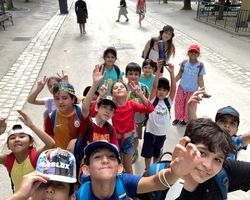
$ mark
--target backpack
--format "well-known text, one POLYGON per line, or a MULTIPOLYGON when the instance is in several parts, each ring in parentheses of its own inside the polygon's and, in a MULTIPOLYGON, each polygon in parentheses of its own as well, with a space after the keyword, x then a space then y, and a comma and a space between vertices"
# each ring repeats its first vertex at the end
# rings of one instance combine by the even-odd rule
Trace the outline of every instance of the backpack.
MULTIPOLYGON (((51 117, 50 115, 51 121, 51 123, 53 130, 54 133, 56 118, 57 120, 57 112, 58 108, 56 109, 51 112, 51 117)), ((74 105, 74 109, 78 119, 78 120, 80 124, 81 111, 82 111, 80 107, 78 105, 74 105)))
MULTIPOLYGON (((81 183, 81 179, 82 171, 80 170, 82 167, 84 163, 83 160, 84 153, 84 149, 87 145, 87 143, 89 140, 93 132, 93 122, 94 121, 90 120, 90 123, 88 127, 82 140, 81 142, 81 134, 79 135, 77 140, 75 144, 74 153, 76 160, 76 166, 78 177, 78 182, 81 183)), ((107 122, 106 121, 106 124, 109 134, 110 139, 113 135, 113 126, 107 122)))
MULTIPOLYGON (((113 65, 117 74, 117 79, 119 79, 120 74, 120 70, 118 66, 117 65, 113 65)), ((100 65, 99 70, 100 72, 101 70, 102 65, 106 66, 105 65, 104 63, 100 65)), ((103 72, 104 74, 104 69, 103 72)))
MULTIPOLYGON (((185 61, 184 59, 181 65, 181 73, 185 72, 184 71, 185 63, 189 60, 185 59, 185 61)), ((199 68, 198 77, 200 74, 200 73, 202 70, 204 66, 204 65, 201 61, 199 66, 196 67, 199 68)))
POLYGON ((144 55, 144 51, 143 49, 141 57, 145 59, 148 59, 149 53, 151 49, 152 49, 154 45, 155 39, 156 38, 152 37, 150 43, 150 47, 147 53, 147 54, 146 58, 144 55))
MULTIPOLYGON (((6 163, 6 168, 9 174, 10 178, 11 178, 11 172, 12 170, 15 159, 15 157, 13 153, 11 153, 7 156, 6 163)), ((31 148, 29 154, 30 161, 34 169, 36 169, 36 166, 38 158, 36 155, 36 150, 35 148, 31 148)), ((12 179, 11 179, 11 183, 13 192, 14 192, 14 185, 12 181, 12 179)))
MULTIPOLYGON (((77 200, 83 199, 90 200, 91 198, 91 190, 92 192, 91 186, 91 182, 89 177, 87 177, 86 176, 85 181, 81 186, 77 193, 77 200)), ((116 199, 119 200, 127 200, 129 199, 127 193, 126 189, 125 188, 122 180, 122 176, 121 174, 117 174, 116 179, 116 185, 115 189, 116 199)))
MULTIPOLYGON (((214 177, 220 189, 221 194, 224 200, 228 199, 227 198, 228 189, 229 185, 229 179, 227 174, 224 168, 222 167, 219 173, 216 175, 214 177)), ((153 163, 150 167, 143 175, 144 176, 151 176, 159 172, 163 169, 169 168, 170 166, 171 160, 162 160, 162 157, 167 154, 171 155, 172 157, 172 153, 168 152, 164 152, 160 157, 157 163, 153 163)), ((168 191, 168 188, 167 190, 159 191, 155 191, 153 192, 155 196, 154 200, 164 200, 168 191)), ((145 194, 148 195, 148 193, 145 194)), ((144 199, 143 197, 142 199, 144 199)))

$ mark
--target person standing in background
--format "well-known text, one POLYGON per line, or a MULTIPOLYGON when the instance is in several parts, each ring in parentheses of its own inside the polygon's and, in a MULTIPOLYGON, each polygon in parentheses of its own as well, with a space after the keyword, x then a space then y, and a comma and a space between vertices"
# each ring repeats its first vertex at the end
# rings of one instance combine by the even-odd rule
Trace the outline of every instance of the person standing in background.
POLYGON ((121 0, 120 2, 120 6, 117 7, 121 9, 119 9, 118 20, 117 18, 116 22, 119 22, 121 15, 124 15, 126 19, 126 23, 127 21, 128 23, 129 19, 127 16, 128 12, 127 13, 127 8, 126 1, 125 0, 121 0))
POLYGON ((139 24, 141 27, 141 21, 145 18, 146 8, 146 0, 137 0, 136 11, 137 14, 139 14, 139 24))
POLYGON ((80 31, 80 35, 86 34, 85 27, 86 19, 88 18, 88 14, 86 2, 82 0, 78 0, 75 4, 75 10, 77 17, 77 22, 79 25, 80 31))

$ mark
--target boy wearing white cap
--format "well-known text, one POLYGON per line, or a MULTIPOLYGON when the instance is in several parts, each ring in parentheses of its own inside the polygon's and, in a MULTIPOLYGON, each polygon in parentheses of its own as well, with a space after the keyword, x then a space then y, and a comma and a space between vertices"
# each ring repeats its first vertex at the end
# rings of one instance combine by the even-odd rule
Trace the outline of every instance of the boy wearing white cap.
MULTIPOLYGON (((14 185, 13 191, 15 192, 19 187, 22 177, 27 174, 35 170, 36 166, 36 162, 38 157, 41 153, 43 151, 50 148, 54 147, 55 143, 53 139, 43 131, 35 125, 32 122, 29 116, 24 112, 20 110, 16 111, 23 117, 18 118, 23 122, 17 122, 11 125, 9 130, 7 134, 7 148, 13 152, 9 154, 0 154, 0 164, 3 164, 7 169, 14 185), (45 145, 41 148, 36 150, 33 146, 33 138, 32 131, 34 131, 39 138, 43 141, 45 145)), ((5 122, 6 118, 0 118, 0 135, 3 134, 6 129, 7 123, 5 122)))

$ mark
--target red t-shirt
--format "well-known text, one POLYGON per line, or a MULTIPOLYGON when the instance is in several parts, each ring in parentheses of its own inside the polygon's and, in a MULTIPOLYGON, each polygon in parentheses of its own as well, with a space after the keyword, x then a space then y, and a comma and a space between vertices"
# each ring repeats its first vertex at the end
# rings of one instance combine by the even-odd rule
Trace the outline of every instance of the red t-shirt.
MULTIPOLYGON (((111 143, 117 146, 119 150, 119 148, 117 138, 116 130, 113 125, 113 134, 111 138, 110 138, 106 123, 101 127, 97 126, 94 122, 94 118, 93 120, 93 131, 89 140, 89 143, 94 142, 92 141, 106 140, 111 143)), ((84 122, 82 115, 81 117, 81 141, 82 141, 89 126, 91 118, 89 117, 88 116, 84 122)))

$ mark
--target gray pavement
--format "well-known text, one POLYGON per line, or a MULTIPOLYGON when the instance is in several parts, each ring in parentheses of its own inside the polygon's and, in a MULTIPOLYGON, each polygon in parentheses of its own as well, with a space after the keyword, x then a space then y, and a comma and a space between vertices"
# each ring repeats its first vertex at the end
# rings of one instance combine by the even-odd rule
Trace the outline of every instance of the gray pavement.
MULTIPOLYGON (((147 10, 146 17, 140 28, 138 24, 138 17, 135 12, 135 6, 136 0, 127 0, 130 22, 125 24, 125 18, 121 18, 120 23, 116 23, 119 1, 109 0, 96 3, 95 1, 87 1, 89 16, 86 26, 87 35, 79 36, 79 30, 74 11, 74 6, 70 7, 69 15, 57 15, 55 2, 49 7, 49 2, 40 9, 50 8, 51 12, 47 15, 52 19, 44 18, 44 20, 33 26, 32 34, 24 33, 20 30, 19 35, 32 38, 30 40, 17 45, 5 41, 16 36, 21 25, 17 25, 14 18, 15 25, 6 28, 12 31, 4 34, 5 39, 1 41, 0 46, 5 46, 0 50, 1 66, 0 97, 0 116, 8 116, 9 122, 17 119, 16 109, 22 108, 31 116, 33 121, 42 128, 42 113, 45 109, 41 106, 34 106, 25 102, 31 90, 35 90, 37 80, 42 79, 44 75, 51 76, 63 69, 69 76, 70 82, 75 86, 76 94, 80 96, 84 88, 92 83, 91 78, 92 70, 95 64, 103 62, 102 55, 105 48, 109 46, 115 46, 118 50, 118 59, 116 63, 123 71, 127 64, 132 61, 142 63, 140 56, 146 42, 150 37, 158 35, 158 31, 166 24, 172 25, 175 29, 175 35, 174 42, 176 46, 176 56, 170 60, 175 66, 176 74, 178 70, 178 63, 185 59, 189 45, 195 43, 201 46, 201 55, 200 59, 205 65, 206 69, 205 84, 208 92, 213 96, 209 99, 205 99, 198 107, 197 116, 207 116, 213 118, 218 108, 228 105, 236 107, 241 114, 240 134, 244 133, 249 130, 248 112, 250 103, 249 98, 248 82, 250 74, 248 70, 250 66, 247 59, 249 54, 249 38, 243 37, 228 33, 214 27, 198 22, 195 18, 195 11, 179 11, 183 3, 170 1, 168 5, 158 3, 158 1, 147 1, 147 10), (1 60, 7 52, 8 59, 1 60), (7 46, 12 46, 10 51, 7 46)), ((171 131, 168 136, 164 146, 164 150, 172 151, 175 145, 183 134, 185 128, 177 127, 171 127, 171 131)), ((4 167, 0 167, 0 188, 1 200, 11 194, 8 176, 4 167)), ((136 175, 142 175, 144 166, 143 158, 139 159, 133 166, 136 175)), ((249 193, 238 192, 229 195, 229 199, 248 199, 249 193)), ((248 150, 240 153, 239 159, 249 161, 248 150)), ((45 97, 49 96, 48 90, 44 89, 38 97, 45 97)), ((0 143, 4 143, 6 136, 0 136, 0 143)), ((41 20, 45 16, 37 14, 41 20)), ((174 119, 174 111, 172 107, 172 119, 174 119)), ((37 147, 42 143, 37 139, 37 147)), ((28 17, 33 20, 32 14, 28 17)), ((19 22, 24 23, 20 18, 19 22)), ((193 4, 193 9, 197 5, 193 4)), ((0 31, 1 36, 4 31, 0 31)), ((166 71, 164 75, 168 77, 166 71)))

